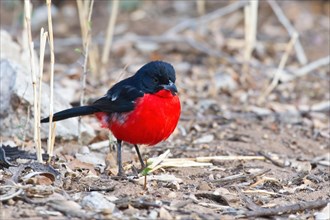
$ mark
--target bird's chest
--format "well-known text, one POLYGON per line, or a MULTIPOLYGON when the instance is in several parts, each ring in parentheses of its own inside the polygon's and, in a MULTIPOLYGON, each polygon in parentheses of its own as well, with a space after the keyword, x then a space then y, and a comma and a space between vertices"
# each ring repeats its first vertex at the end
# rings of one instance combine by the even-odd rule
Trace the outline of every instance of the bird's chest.
POLYGON ((134 144, 142 144, 153 145, 168 138, 175 128, 178 122, 181 108, 178 96, 173 96, 168 94, 163 96, 146 94, 141 98, 137 99, 135 107, 133 111, 126 113, 114 113, 108 116, 105 120, 108 121, 108 127, 118 139, 134 144))

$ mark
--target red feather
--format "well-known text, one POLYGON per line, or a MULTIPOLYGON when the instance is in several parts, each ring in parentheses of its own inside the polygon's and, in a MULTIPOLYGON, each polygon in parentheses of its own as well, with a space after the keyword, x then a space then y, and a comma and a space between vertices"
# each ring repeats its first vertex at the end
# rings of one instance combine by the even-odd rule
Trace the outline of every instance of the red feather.
POLYGON ((106 127, 109 128, 117 139, 133 144, 139 144, 154 145, 168 138, 174 130, 177 125, 180 115, 181 110, 180 101, 177 95, 172 95, 171 91, 162 90, 154 94, 146 94, 142 97, 137 99, 135 108, 133 111, 126 113, 113 113, 109 115, 103 112, 96 113, 96 116, 101 123, 102 127, 106 127))

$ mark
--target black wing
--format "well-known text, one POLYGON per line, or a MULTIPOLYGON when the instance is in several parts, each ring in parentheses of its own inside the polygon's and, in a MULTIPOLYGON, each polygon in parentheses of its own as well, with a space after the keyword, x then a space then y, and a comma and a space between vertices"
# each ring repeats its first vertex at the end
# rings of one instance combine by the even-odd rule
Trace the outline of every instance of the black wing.
MULTIPOLYGON (((68 109, 55 113, 53 117, 53 121, 58 121, 74 117, 85 115, 93 114, 98 112, 115 113, 128 112, 133 110, 135 106, 135 102, 137 98, 144 96, 144 93, 135 86, 140 86, 133 80, 135 79, 131 77, 118 83, 113 87, 109 90, 105 96, 97 100, 93 104, 86 106, 81 106, 68 109)), ((41 120, 41 123, 49 122, 49 117, 48 117, 41 120)))
POLYGON ((128 85, 120 85, 122 86, 114 87, 109 90, 105 96, 95 101, 91 106, 92 107, 99 110, 101 112, 113 113, 116 112, 120 113, 123 112, 127 112, 133 110, 135 106, 135 102, 137 98, 145 96, 144 95, 144 93, 136 88, 132 86, 128 85))

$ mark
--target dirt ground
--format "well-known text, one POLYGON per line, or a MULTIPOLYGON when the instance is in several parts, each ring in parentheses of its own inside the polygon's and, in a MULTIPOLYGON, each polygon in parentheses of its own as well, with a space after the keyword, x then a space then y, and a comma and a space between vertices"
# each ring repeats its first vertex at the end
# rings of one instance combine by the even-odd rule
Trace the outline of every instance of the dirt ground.
MULTIPOLYGON (((125 143, 123 148, 124 166, 128 179, 117 179, 114 174, 117 170, 112 140, 105 129, 101 129, 93 116, 82 117, 82 121, 95 129, 96 133, 91 141, 81 144, 77 139, 69 140, 57 136, 55 143, 55 156, 50 164, 39 165, 35 160, 27 159, 27 155, 35 152, 33 138, 28 136, 22 139, 20 135, 1 136, 2 145, 25 147, 24 159, 7 158, 14 166, 0 169, 0 219, 234 219, 238 218, 249 219, 330 219, 330 63, 320 64, 319 59, 329 59, 330 5, 329 1, 276 1, 284 15, 277 17, 274 13, 274 1, 261 1, 259 5, 257 36, 258 42, 247 67, 244 63, 244 7, 248 2, 205 0, 205 12, 199 12, 195 1, 122 1, 115 28, 113 45, 108 63, 103 74, 99 64, 92 64, 100 59, 112 4, 106 1, 95 1, 92 18, 92 43, 89 50, 90 60, 86 91, 86 101, 103 95, 112 84, 132 74, 142 65, 151 60, 164 60, 172 63, 177 73, 177 84, 182 107, 181 117, 177 128, 168 140, 152 147, 139 147, 144 159, 157 158, 169 152, 157 168, 146 176, 136 176, 136 171, 140 166, 133 147, 125 143), (265 93, 288 47, 290 35, 280 21, 284 16, 299 34, 298 40, 304 51, 292 49, 279 82, 269 94, 265 93), (223 15, 218 10, 222 8, 227 12, 229 4, 236 8, 223 15)), ((82 48, 81 32, 75 1, 55 1, 57 12, 53 17, 55 48, 55 88, 72 104, 79 103, 83 55, 75 48, 82 48)), ((6 30, 18 42, 22 28, 21 21, 23 5, 18 1, 12 4, 8 1, 1 1, 0 6, 1 29, 6 30)), ((39 1, 32 1, 39 13, 32 28, 34 40, 38 41, 40 27, 46 25, 47 20, 38 22, 47 11, 39 1)), ((44 81, 49 82, 49 52, 46 51, 44 81)), ((47 145, 44 139, 43 144, 45 150, 47 145)))

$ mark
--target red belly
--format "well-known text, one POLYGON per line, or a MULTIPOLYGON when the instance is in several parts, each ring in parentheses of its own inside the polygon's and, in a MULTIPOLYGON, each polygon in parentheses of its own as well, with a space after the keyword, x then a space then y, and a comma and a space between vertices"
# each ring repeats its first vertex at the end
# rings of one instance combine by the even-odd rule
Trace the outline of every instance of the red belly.
POLYGON ((124 113, 114 113, 109 115, 105 113, 96 113, 97 118, 99 119, 103 127, 108 127, 117 139, 133 144, 139 144, 154 145, 168 138, 174 130, 177 125, 180 115, 181 110, 180 103, 178 96, 173 96, 170 91, 162 90, 155 94, 146 94, 141 98, 137 99, 135 108, 132 112, 124 113))

